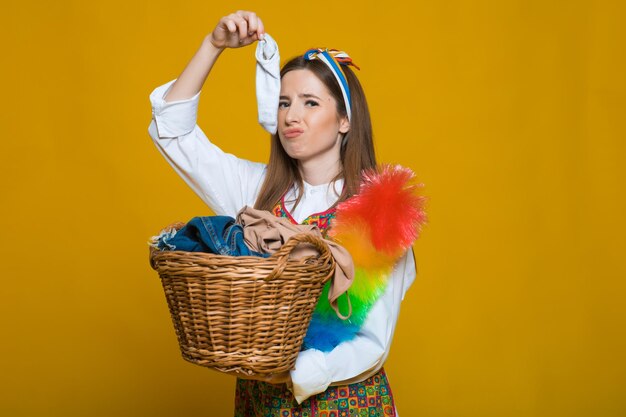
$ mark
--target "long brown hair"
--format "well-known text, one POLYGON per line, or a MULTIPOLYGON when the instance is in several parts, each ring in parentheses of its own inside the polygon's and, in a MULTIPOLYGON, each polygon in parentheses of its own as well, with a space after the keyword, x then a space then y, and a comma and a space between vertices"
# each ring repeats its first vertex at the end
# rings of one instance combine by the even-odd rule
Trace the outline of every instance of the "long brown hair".
MULTIPOLYGON (((341 168, 339 173, 332 181, 344 178, 344 187, 337 203, 341 202, 358 193, 362 171, 375 167, 376 161, 371 122, 368 106, 363 90, 355 74, 348 66, 342 65, 348 84, 351 97, 352 111, 349 131, 343 136, 340 154, 341 168)), ((297 205, 302 196, 303 188, 303 181, 298 168, 297 161, 289 156, 282 147, 278 133, 272 135, 269 161, 265 178, 255 204, 255 209, 266 210, 271 210, 279 200, 295 182, 299 187, 299 194, 295 204, 297 205)), ((287 62, 280 71, 281 78, 290 71, 300 69, 307 69, 313 72, 325 85, 337 103, 337 112, 339 117, 347 117, 346 108, 340 87, 332 71, 322 62, 315 59, 310 61, 301 56, 296 56, 287 62)))

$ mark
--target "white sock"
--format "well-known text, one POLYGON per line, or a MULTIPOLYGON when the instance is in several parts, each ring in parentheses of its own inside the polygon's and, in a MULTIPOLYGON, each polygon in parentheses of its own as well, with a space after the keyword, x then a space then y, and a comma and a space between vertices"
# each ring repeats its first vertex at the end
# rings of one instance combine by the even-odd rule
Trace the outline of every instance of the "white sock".
POLYGON ((256 52, 256 89, 258 109, 258 120, 265 130, 274 135, 277 131, 277 118, 280 90, 280 59, 278 47, 275 41, 268 33, 264 34, 265 39, 258 41, 256 52))

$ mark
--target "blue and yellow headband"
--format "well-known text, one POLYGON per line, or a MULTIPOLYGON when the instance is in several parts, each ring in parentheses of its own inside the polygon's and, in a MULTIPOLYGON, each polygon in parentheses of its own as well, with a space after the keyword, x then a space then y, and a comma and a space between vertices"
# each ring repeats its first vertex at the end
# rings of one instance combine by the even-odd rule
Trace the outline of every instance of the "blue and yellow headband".
POLYGON ((325 48, 314 48, 306 51, 304 58, 309 61, 314 59, 318 59, 325 63, 331 70, 337 80, 342 92, 347 112, 348 120, 351 120, 351 98, 348 83, 344 72, 341 66, 351 65, 360 70, 360 68, 353 63, 349 55, 343 51, 325 48))

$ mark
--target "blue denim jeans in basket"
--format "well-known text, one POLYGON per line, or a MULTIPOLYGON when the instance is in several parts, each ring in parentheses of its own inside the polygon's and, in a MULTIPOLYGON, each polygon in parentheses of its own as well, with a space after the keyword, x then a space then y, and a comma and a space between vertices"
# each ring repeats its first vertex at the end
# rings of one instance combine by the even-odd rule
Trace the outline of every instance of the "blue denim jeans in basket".
POLYGON ((177 231, 163 232, 158 236, 157 247, 162 250, 176 250, 194 252, 204 252, 232 256, 255 256, 266 257, 270 255, 256 252, 249 249, 245 243, 243 233, 243 227, 235 222, 234 218, 227 216, 206 216, 192 218, 186 225, 177 231))

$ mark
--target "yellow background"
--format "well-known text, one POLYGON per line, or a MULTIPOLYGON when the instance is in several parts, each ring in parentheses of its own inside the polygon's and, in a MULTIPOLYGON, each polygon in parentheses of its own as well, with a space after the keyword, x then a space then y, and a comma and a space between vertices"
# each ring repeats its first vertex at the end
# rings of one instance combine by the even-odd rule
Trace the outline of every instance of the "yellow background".
MULTIPOLYGON (((626 416, 625 260, 626 54, 625 5, 620 1, 427 1, 405 2, 343 1, 185 2, 88 1, 14 2, 3 5, 2 45, 1 174, 2 182, 0 416, 231 416, 235 378, 189 364, 181 358, 158 277, 148 264, 146 240, 167 223, 211 213, 158 154, 147 133, 151 115, 148 96, 155 87, 177 77, 218 18, 238 9, 256 10, 281 48, 283 60, 319 45, 347 50, 354 58, 371 107, 379 160, 411 166, 427 186, 429 222, 416 248, 419 276, 405 299, 387 369, 401 416, 543 416, 626 416)), ((269 137, 257 123, 254 90, 254 47, 225 51, 205 85, 200 102, 199 124, 218 146, 243 158, 266 161, 269 137)))

